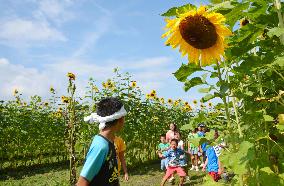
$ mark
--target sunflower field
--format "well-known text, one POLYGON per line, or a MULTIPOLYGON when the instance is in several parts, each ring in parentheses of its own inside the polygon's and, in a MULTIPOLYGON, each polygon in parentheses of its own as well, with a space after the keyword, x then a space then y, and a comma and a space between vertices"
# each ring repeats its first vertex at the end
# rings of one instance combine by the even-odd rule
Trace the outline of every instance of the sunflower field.
MULTIPOLYGON (((95 111, 97 102, 102 98, 108 96, 118 97, 123 101, 128 112, 124 129, 120 135, 126 142, 127 146, 126 154, 128 166, 134 167, 142 163, 157 160, 156 148, 161 134, 166 132, 170 123, 176 123, 181 130, 182 136, 186 136, 198 123, 203 122, 210 128, 220 130, 220 135, 229 145, 220 157, 221 162, 235 175, 228 185, 284 185, 284 20, 284 3, 279 0, 210 0, 208 5, 197 7, 191 4, 187 4, 179 7, 173 7, 161 14, 165 21, 165 31, 162 37, 166 46, 180 51, 183 62, 174 74, 176 80, 184 84, 185 92, 196 86, 202 87, 197 90, 203 95, 202 99, 191 103, 180 99, 162 98, 154 89, 145 95, 135 80, 127 73, 121 73, 118 69, 114 69, 114 77, 102 82, 97 82, 94 78, 90 78, 84 96, 78 96, 76 86, 76 76, 72 73, 67 73, 68 83, 66 95, 58 95, 54 88, 50 87, 50 97, 46 100, 38 96, 31 97, 30 101, 24 100, 21 92, 14 90, 14 100, 0 102, 0 169, 2 170, 68 161, 70 162, 70 185, 76 183, 77 174, 76 167, 84 160, 92 138, 98 131, 97 124, 89 124, 83 121, 84 117, 95 111), (212 99, 219 100, 213 103, 212 99)), ((207 177, 203 177, 202 185, 219 185, 207 177)), ((200 145, 207 139, 201 138, 194 142, 200 145)))
POLYGON ((33 96, 28 103, 22 98, 22 94, 17 90, 14 91, 14 100, 8 101, 1 101, 1 108, 0 122, 1 128, 0 165, 2 170, 48 164, 59 162, 70 161, 70 177, 76 177, 75 167, 84 160, 92 138, 95 134, 99 132, 97 124, 89 124, 83 121, 84 117, 95 111, 95 105, 102 97, 113 96, 118 97, 123 101, 128 112, 125 127, 120 135, 127 143, 127 151, 126 156, 128 160, 128 166, 136 166, 141 163, 153 160, 157 160, 156 147, 162 133, 167 131, 171 122, 176 122, 179 127, 189 122, 193 110, 188 103, 182 100, 175 100, 158 97, 158 93, 153 89, 148 95, 143 95, 138 82, 132 80, 128 73, 122 74, 115 68, 115 77, 99 84, 91 77, 86 90, 85 96, 81 97, 76 96, 76 78, 74 74, 68 73, 69 84, 67 89, 68 95, 58 96, 54 88, 50 87, 50 97, 47 101, 38 96, 33 96))

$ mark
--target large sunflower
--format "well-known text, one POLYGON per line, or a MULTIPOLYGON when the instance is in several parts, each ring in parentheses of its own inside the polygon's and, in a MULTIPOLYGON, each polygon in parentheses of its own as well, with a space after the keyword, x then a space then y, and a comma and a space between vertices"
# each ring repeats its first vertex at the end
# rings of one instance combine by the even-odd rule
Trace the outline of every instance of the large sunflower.
POLYGON ((168 31, 161 36, 164 37, 168 37, 165 45, 170 45, 174 48, 179 46, 179 50, 183 56, 188 55, 188 61, 193 63, 199 64, 199 60, 201 66, 211 65, 216 60, 220 61, 222 56, 224 56, 224 50, 226 46, 224 42, 225 37, 232 34, 230 30, 224 25, 225 18, 222 14, 218 13, 211 12, 207 12, 205 7, 201 6, 198 10, 192 10, 183 14, 179 14, 176 19, 166 19, 167 24, 165 28, 168 31))

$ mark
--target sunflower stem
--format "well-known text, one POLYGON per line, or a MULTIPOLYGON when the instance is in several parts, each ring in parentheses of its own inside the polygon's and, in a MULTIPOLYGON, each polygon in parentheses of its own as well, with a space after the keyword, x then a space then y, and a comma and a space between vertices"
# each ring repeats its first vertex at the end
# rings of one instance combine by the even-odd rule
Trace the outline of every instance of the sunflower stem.
MULTIPOLYGON (((233 93, 232 89, 230 87, 230 93, 232 96, 232 102, 234 110, 234 113, 236 118, 237 128, 238 126, 239 137, 242 138, 243 136, 239 120, 238 111, 237 107, 236 106, 236 100, 233 93)), ((230 79, 228 73, 228 68, 226 63, 224 60, 224 63, 226 71, 226 75, 228 83, 230 83, 230 79)))
MULTIPOLYGON (((221 94, 221 98, 223 101, 225 108, 226 117, 227 121, 227 127, 230 129, 231 128, 230 115, 227 102, 226 97, 226 96, 221 94)), ((221 72, 220 67, 218 62, 215 64, 217 64, 218 76, 219 80, 221 84, 224 84, 224 82, 221 76, 221 72)))
MULTIPOLYGON (((279 26, 280 28, 284 28, 284 24, 281 10, 281 1, 279 0, 275 0, 275 6, 278 16, 279 22, 279 26)), ((284 43, 284 35, 283 33, 280 37, 280 40, 283 45, 284 43)))

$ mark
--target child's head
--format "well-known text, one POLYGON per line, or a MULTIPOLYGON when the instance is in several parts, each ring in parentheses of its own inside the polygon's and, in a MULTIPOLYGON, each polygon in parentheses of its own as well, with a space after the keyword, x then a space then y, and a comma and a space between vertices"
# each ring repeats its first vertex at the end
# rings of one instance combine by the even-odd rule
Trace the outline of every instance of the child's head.
POLYGON ((175 123, 171 123, 170 126, 170 130, 175 131, 177 131, 177 127, 175 123))
POLYGON ((199 128, 194 128, 192 131, 192 133, 197 133, 198 129, 199 128))
POLYGON ((205 127, 204 123, 199 123, 198 126, 198 131, 203 131, 204 126, 205 127))
POLYGON ((110 97, 102 99, 98 104, 97 102, 97 115, 104 118, 104 119, 108 116, 112 118, 114 119, 112 119, 108 118, 105 123, 105 127, 103 128, 107 128, 115 126, 115 130, 118 131, 123 127, 124 121, 124 116, 126 115, 126 111, 124 110, 123 103, 117 98, 111 97, 110 97))
POLYGON ((178 144, 178 140, 176 139, 172 139, 170 143, 171 148, 174 150, 177 148, 178 144))
POLYGON ((161 136, 160 134, 160 139, 162 143, 166 143, 166 137, 163 133, 161 136))

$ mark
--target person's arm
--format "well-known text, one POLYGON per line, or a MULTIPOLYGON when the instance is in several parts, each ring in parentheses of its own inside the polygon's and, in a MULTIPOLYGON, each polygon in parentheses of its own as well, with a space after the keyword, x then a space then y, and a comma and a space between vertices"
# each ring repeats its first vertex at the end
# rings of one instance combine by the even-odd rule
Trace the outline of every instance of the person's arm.
POLYGON ((76 185, 77 186, 89 186, 89 181, 83 177, 81 176, 80 176, 76 185))
POLYGON ((123 151, 119 153, 119 158, 121 162, 122 167, 124 172, 124 178, 127 182, 129 179, 127 168, 125 159, 124 155, 124 151, 123 151))
POLYGON ((208 157, 207 157, 202 169, 202 171, 205 171, 206 167, 208 163, 208 157))
POLYGON ((169 135, 170 137, 169 130, 166 134, 166 142, 168 142, 169 144, 170 140, 169 137, 170 139, 169 135))
POLYGON ((100 170, 103 163, 104 162, 108 152, 108 147, 106 146, 100 146, 102 145, 98 143, 90 148, 86 158, 86 160, 82 169, 80 175, 79 179, 77 183, 77 186, 84 186, 89 185, 89 184, 95 176, 100 170))

